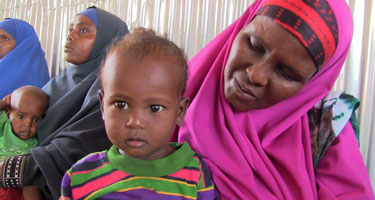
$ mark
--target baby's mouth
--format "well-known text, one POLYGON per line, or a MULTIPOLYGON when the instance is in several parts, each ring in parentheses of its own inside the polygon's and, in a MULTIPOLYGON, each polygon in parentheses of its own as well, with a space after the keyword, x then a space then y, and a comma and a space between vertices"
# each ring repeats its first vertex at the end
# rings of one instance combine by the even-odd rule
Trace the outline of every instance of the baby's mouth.
POLYGON ((22 131, 19 133, 19 137, 24 139, 25 138, 29 138, 31 133, 30 131, 22 131))
POLYGON ((128 138, 130 139, 126 139, 125 142, 127 145, 128 146, 132 148, 139 148, 143 146, 145 143, 146 145, 146 141, 139 138, 128 138))

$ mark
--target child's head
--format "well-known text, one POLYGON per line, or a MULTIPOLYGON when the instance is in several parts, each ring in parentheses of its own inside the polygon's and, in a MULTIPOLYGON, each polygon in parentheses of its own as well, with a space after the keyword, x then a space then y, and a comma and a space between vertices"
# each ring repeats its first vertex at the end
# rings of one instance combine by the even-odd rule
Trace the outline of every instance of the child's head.
POLYGON ((119 42, 112 47, 104 63, 100 74, 103 88, 99 93, 103 118, 105 122, 107 134, 112 143, 120 149, 120 152, 136 158, 147 160, 152 160, 161 158, 171 153, 174 150, 167 144, 176 126, 182 123, 189 102, 189 98, 183 98, 187 76, 187 65, 184 53, 172 42, 164 38, 155 35, 153 31, 142 28, 137 28, 132 33, 127 35, 119 42))
POLYGON ((24 140, 28 139, 35 136, 37 131, 37 126, 40 121, 43 117, 44 113, 48 106, 48 96, 40 88, 32 86, 24 86, 17 89, 11 94, 10 101, 10 107, 8 111, 8 117, 12 124, 12 129, 15 134, 20 138, 24 140))

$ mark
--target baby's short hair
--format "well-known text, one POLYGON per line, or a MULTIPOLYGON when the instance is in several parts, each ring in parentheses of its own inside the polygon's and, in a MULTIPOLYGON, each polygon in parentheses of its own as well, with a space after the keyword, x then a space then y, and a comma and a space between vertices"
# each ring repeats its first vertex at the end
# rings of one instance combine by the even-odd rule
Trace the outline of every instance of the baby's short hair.
POLYGON ((18 88, 12 92, 11 99, 16 98, 18 98, 23 95, 26 94, 32 95, 32 96, 37 98, 42 102, 43 102, 45 106, 44 109, 45 110, 47 109, 49 102, 49 96, 41 89, 35 86, 29 85, 25 85, 27 86, 22 86, 18 88))
MULTIPOLYGON (((131 56, 142 61, 146 57, 151 56, 156 58, 165 57, 172 61, 176 63, 176 67, 180 67, 182 86, 181 91, 181 95, 185 93, 187 78, 187 62, 186 57, 183 50, 171 41, 166 38, 157 35, 152 29, 148 29, 141 27, 136 27, 131 33, 124 36, 124 38, 118 41, 115 41, 111 48, 109 49, 108 56, 115 53, 119 56, 131 56)), ((102 67, 102 72, 103 70, 104 60, 102 67)))

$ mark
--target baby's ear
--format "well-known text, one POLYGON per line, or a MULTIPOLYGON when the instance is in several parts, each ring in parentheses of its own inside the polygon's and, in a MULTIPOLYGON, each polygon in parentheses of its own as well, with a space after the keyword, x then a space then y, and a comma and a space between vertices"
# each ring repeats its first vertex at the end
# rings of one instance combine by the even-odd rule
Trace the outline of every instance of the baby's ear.
POLYGON ((189 105, 190 101, 191 100, 187 97, 183 97, 185 98, 181 99, 179 103, 178 114, 176 122, 178 126, 181 126, 184 120, 185 115, 189 105))
POLYGON ((104 114, 103 116, 104 112, 103 106, 104 104, 104 99, 103 101, 104 97, 104 91, 105 90, 102 89, 98 90, 98 92, 100 103, 101 113, 102 111, 102 117, 104 121, 104 114))
POLYGON ((6 102, 6 106, 5 111, 8 116, 9 117, 11 105, 11 94, 8 94, 7 96, 2 99, 6 102))

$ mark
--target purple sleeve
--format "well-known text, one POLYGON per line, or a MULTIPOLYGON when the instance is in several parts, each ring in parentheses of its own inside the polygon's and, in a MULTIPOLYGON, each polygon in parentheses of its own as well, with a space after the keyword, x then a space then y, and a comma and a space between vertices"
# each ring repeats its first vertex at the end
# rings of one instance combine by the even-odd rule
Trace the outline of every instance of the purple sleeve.
POLYGON ((360 152, 354 131, 349 121, 328 150, 326 154, 320 162, 316 171, 316 179, 318 194, 318 199, 374 199, 374 195, 366 168, 360 152))
POLYGON ((70 177, 71 171, 69 170, 63 177, 61 187, 61 195, 60 200, 71 200, 72 198, 71 181, 70 177))
POLYGON ((200 158, 201 174, 199 182, 197 186, 198 193, 197 198, 199 200, 209 200, 218 199, 218 197, 217 192, 211 177, 209 169, 204 160, 205 159, 200 158))
POLYGON ((215 189, 216 188, 207 188, 207 190, 204 190, 198 191, 198 195, 197 199, 200 200, 213 200, 219 198, 217 197, 217 193, 215 189))

